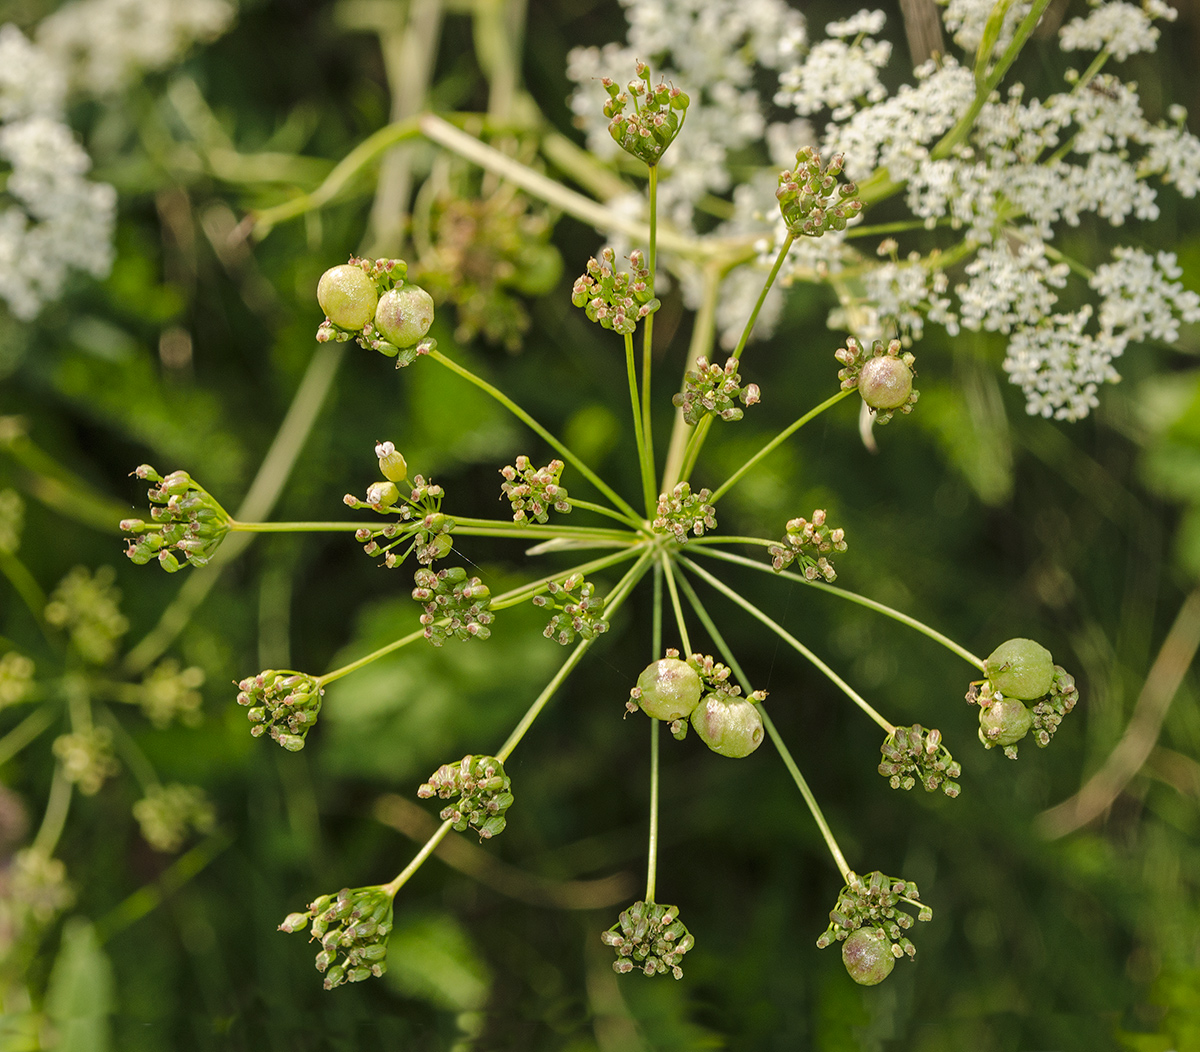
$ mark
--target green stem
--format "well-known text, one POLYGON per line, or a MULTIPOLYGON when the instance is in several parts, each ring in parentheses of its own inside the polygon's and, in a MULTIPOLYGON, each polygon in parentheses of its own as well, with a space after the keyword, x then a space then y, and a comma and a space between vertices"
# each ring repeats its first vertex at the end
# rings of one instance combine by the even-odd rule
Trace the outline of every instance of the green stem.
POLYGON ((519 587, 494 599, 488 609, 495 611, 501 610, 521 603, 544 591, 549 583, 564 580, 576 574, 584 575, 629 559, 639 552, 637 548, 630 548, 617 553, 575 566, 565 571, 559 571, 519 587))
POLYGON ((692 654, 693 650, 687 630, 677 589, 674 571, 670 558, 664 550, 660 555, 660 561, 670 596, 678 630, 682 641, 682 653, 686 658, 692 654))
POLYGON ((840 391, 812 409, 783 430, 765 445, 730 476, 714 493, 710 501, 713 505, 752 468, 805 424, 852 393, 854 389, 840 391))
MULTIPOLYGON (((449 515, 455 522, 454 532, 465 536, 567 538, 610 540, 634 543, 638 538, 628 530, 618 530, 596 527, 580 527, 555 524, 520 523, 501 519, 493 520, 449 515)), ((382 525, 365 522, 330 521, 242 522, 234 520, 230 528, 232 532, 258 533, 351 532, 365 528, 377 533, 383 529, 382 525)), ((588 505, 588 509, 607 514, 623 522, 629 522, 626 517, 598 506, 572 500, 572 504, 588 505)), ((417 525, 415 520, 395 520, 395 524, 403 528, 417 525)))
MULTIPOLYGON (((624 523, 629 524, 627 517, 621 513, 595 503, 584 500, 568 497, 568 504, 573 508, 590 511, 624 523)), ((631 524, 636 529, 642 528, 641 522, 631 524)))
MULTIPOLYGON (((770 566, 742 556, 712 548, 697 549, 703 554, 731 563, 748 567, 780 577, 795 581, 853 602, 882 614, 910 627, 945 647, 981 671, 986 672, 984 661, 948 637, 916 619, 882 603, 842 588, 833 586, 819 581, 810 581, 802 575, 787 571, 776 571, 770 566)), ((737 538, 746 543, 753 539, 737 538)), ((699 544, 704 539, 698 539, 695 543, 699 544)))
MULTIPOLYGON (((651 378, 653 335, 655 312, 650 312, 644 320, 643 327, 641 398, 642 431, 644 446, 642 453, 644 469, 643 483, 645 492, 647 518, 653 518, 657 497, 654 467, 651 390, 651 378)), ((656 289, 657 199, 658 170, 656 165, 648 168, 649 232, 648 269, 652 297, 656 289)))
POLYGON ((46 597, 37 581, 22 561, 10 552, 0 550, 0 572, 8 579, 14 590, 18 594, 49 642, 56 643, 44 618, 44 612, 46 597))
POLYGON ((351 663, 316 678, 315 682, 318 689, 322 689, 327 685, 417 640, 424 638, 424 628, 420 628, 390 643, 351 663))
POLYGON ((656 884, 657 852, 659 833, 659 780, 660 720, 650 719, 650 771, 649 836, 646 891, 644 900, 648 903, 655 903, 656 884))
POLYGON ((844 680, 807 647, 761 610, 718 579, 688 559, 679 556, 679 562, 745 610, 765 625, 818 669, 837 686, 868 716, 890 735, 897 728, 882 716, 844 680))
POLYGON ((653 489, 653 465, 647 456, 647 449, 641 408, 633 339, 632 333, 624 333, 624 342, 627 373, 627 381, 631 402, 635 442, 637 449, 644 499, 648 509, 653 509, 655 496, 653 489))
POLYGON ((700 450, 713 423, 713 417, 705 416, 695 426, 686 445, 679 474, 681 480, 689 479, 699 455, 700 450))
MULTIPOLYGON (((598 637, 594 636, 591 640, 581 640, 555 675, 530 706, 502 747, 495 755, 502 763, 506 761, 547 703, 598 637)), ((637 563, 628 571, 609 596, 605 608, 606 615, 616 611, 648 567, 653 555, 649 551, 642 554, 637 563)))
POLYGON ((32 845, 32 850, 48 857, 52 856, 62 833, 69 809, 73 787, 71 782, 67 777, 62 762, 56 764, 42 823, 32 845))
POLYGON ((30 744, 52 724, 57 714, 52 704, 45 704, 28 716, 0 739, 0 767, 30 744))
POLYGON ((640 518, 631 506, 595 474, 582 460, 516 403, 501 391, 469 370, 450 359, 434 348, 428 356, 491 396, 542 438, 579 471, 618 508, 625 512, 631 522, 641 522, 640 518))
MULTIPOLYGON (((789 750, 774 726, 763 706, 760 702, 758 708, 766 729, 780 756, 801 793, 844 880, 848 882, 850 869, 831 829, 789 750)), ((697 615, 715 643, 725 662, 733 672, 744 692, 749 696, 753 688, 705 607, 686 578, 681 576, 679 582, 697 615)))
POLYGON ((122 758, 138 783, 144 795, 149 790, 160 786, 161 782, 153 766, 137 743, 111 711, 106 708, 101 708, 100 713, 103 721, 113 733, 115 743, 122 758))
POLYGON ((744 327, 737 344, 731 356, 735 359, 739 359, 745 347, 766 298, 777 277, 780 270, 794 240, 794 235, 789 231, 782 244, 754 307, 744 327))
POLYGON ((404 869, 388 884, 381 887, 393 899, 401 887, 411 878, 449 832, 453 825, 453 819, 448 819, 440 826, 404 869))

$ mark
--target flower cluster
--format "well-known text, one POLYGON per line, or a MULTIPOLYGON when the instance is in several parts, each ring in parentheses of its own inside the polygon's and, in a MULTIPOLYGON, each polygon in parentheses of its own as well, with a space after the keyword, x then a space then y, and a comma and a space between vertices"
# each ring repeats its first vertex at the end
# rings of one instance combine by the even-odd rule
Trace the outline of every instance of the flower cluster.
POLYGON ((559 483, 565 464, 556 458, 543 468, 534 468, 527 456, 520 455, 516 458, 515 466, 509 465, 499 470, 505 480, 502 484, 502 492, 511 504, 514 522, 527 522, 531 519, 543 524, 548 521, 548 509, 552 508, 561 513, 569 513, 571 509, 566 488, 559 483))
POLYGON ((920 902, 918 889, 915 883, 885 876, 882 872, 876 871, 861 877, 851 871, 830 915, 830 924, 817 941, 818 948, 825 948, 837 940, 843 943, 843 961, 853 979, 863 985, 876 985, 890 974, 895 960, 905 955, 915 956, 915 946, 904 934, 913 924, 912 916, 900 908, 901 902, 918 908, 917 920, 928 921, 932 919, 932 909, 920 902))
POLYGON ((53 743, 53 752, 60 762, 65 777, 87 796, 95 795, 109 777, 117 773, 120 767, 113 753, 112 743, 113 739, 112 731, 106 726, 94 726, 59 736, 53 743))
POLYGON ((795 168, 780 172, 776 195, 783 218, 789 232, 794 236, 818 237, 830 230, 843 231, 849 222, 862 211, 862 203, 857 198, 857 187, 853 182, 840 183, 838 179, 846 162, 841 154, 835 155, 826 166, 822 167, 819 153, 814 146, 806 146, 797 151, 795 168))
POLYGON ((535 605, 555 610, 543 633, 546 638, 554 639, 562 645, 569 645, 578 635, 587 641, 608 630, 610 624, 602 618, 605 598, 595 596, 595 586, 584 579, 583 574, 575 573, 560 582, 550 582, 547 586, 548 595, 536 595, 531 600, 535 605))
POLYGON ((393 927, 393 899, 387 888, 376 885, 353 889, 343 889, 335 895, 323 895, 308 905, 307 911, 289 914, 277 929, 289 933, 306 930, 311 919, 311 938, 320 940, 321 948, 316 957, 316 968, 325 975, 324 986, 327 991, 347 982, 354 982, 383 975, 386 970, 387 938, 393 927))
POLYGON ((572 293, 572 305, 584 309, 588 319, 623 335, 631 335, 636 327, 636 323, 659 307, 659 301, 653 297, 652 277, 646 267, 643 254, 636 249, 629 257, 631 269, 628 273, 615 271, 615 251, 607 247, 601 251, 601 260, 589 259, 585 273, 576 280, 572 293))
POLYGON ((738 369, 738 360, 732 357, 727 360, 724 367, 709 362, 705 356, 696 359, 693 369, 686 370, 683 391, 673 395, 673 404, 682 409, 684 420, 690 425, 695 425, 706 416, 715 416, 727 421, 740 420, 744 414, 743 410, 735 405, 734 400, 740 400, 743 406, 753 405, 760 401, 760 391, 758 385, 752 383, 743 387, 738 369))
POLYGON ((406 461, 391 442, 381 442, 375 448, 383 480, 373 483, 361 500, 352 494, 346 494, 342 501, 352 509, 368 508, 379 514, 397 515, 406 525, 393 523, 380 527, 364 527, 355 531, 355 539, 364 544, 364 552, 371 556, 384 555, 384 563, 389 569, 400 566, 410 553, 415 553, 419 564, 426 566, 449 554, 453 546, 451 534, 456 524, 454 519, 440 511, 445 492, 443 488, 419 474, 408 480, 406 461), (408 546, 398 555, 394 549, 408 541, 408 546), (408 493, 406 497, 398 483, 404 483, 408 493))
POLYGON ((919 723, 910 727, 899 726, 886 738, 881 748, 882 760, 878 768, 880 774, 889 779, 890 787, 910 790, 919 782, 928 793, 940 787, 947 796, 953 798, 960 794, 961 788, 956 779, 961 776, 961 765, 955 761, 942 741, 941 731, 934 729, 925 730, 919 723))
POLYGON ((830 552, 844 552, 847 548, 844 531, 840 528, 830 528, 826 523, 826 513, 824 509, 816 509, 812 514, 811 522, 799 516, 787 522, 785 536, 779 544, 769 546, 768 551, 774 571, 780 572, 798 559, 803 575, 809 580, 815 580, 819 577, 830 583, 836 579, 836 571, 826 555, 830 552))
MULTIPOLYGON (((691 654, 686 661, 688 668, 694 672, 700 684, 700 697, 690 715, 690 722, 697 735, 714 753, 731 758, 744 758, 756 750, 764 739, 764 725, 758 705, 768 694, 760 689, 743 698, 741 687, 731 682, 731 670, 708 655, 691 654)), ((682 738, 686 731, 686 725, 671 724, 674 737, 682 738)), ((675 652, 668 650, 668 658, 675 652)))
POLYGON ((190 829, 203 835, 211 833, 216 827, 216 815, 213 806, 199 787, 174 783, 166 786, 156 785, 148 789, 145 797, 133 805, 133 814, 139 825, 144 838, 155 850, 166 853, 175 853, 182 847, 190 829))
POLYGON ((451 634, 461 640, 490 638, 489 628, 494 616, 488 609, 491 600, 489 588, 477 577, 468 578, 465 570, 459 566, 436 572, 423 567, 416 571, 412 597, 423 605, 425 611, 420 617, 426 639, 435 646, 441 646, 451 634))
POLYGON ((689 533, 698 537, 703 535, 706 529, 711 530, 716 528, 715 508, 707 502, 712 498, 712 492, 705 487, 693 494, 688 482, 680 482, 668 493, 660 494, 657 504, 656 516, 651 525, 655 532, 674 535, 678 543, 686 543, 689 533))
POLYGON ((187 564, 202 566, 207 564, 229 531, 233 520, 218 502, 185 471, 176 471, 163 478, 150 465, 141 465, 132 474, 155 483, 148 491, 151 523, 138 519, 125 519, 119 524, 122 530, 135 536, 128 543, 126 554, 136 565, 143 565, 155 558, 168 573, 181 569, 180 557, 187 564))
POLYGON ((16 651, 9 651, 0 657, 0 709, 20 702, 28 695, 33 684, 35 665, 32 659, 16 651))
POLYGON ((416 795, 423 800, 436 796, 442 799, 456 798, 455 802, 445 807, 439 814, 443 821, 452 821, 454 829, 461 832, 472 827, 482 839, 489 839, 503 831, 506 824, 505 813, 513 802, 510 779, 500 761, 494 757, 482 755, 466 755, 458 763, 441 765, 418 790, 416 795))
POLYGON ((195 666, 182 668, 175 659, 165 659, 147 673, 142 683, 131 691, 144 714, 155 728, 164 729, 176 719, 185 726, 196 727, 202 720, 203 697, 198 689, 205 681, 204 670, 195 666))
POLYGON ((616 951, 617 958, 612 967, 619 974, 628 973, 639 967, 646 976, 670 972, 677 980, 683 976, 680 960, 695 944, 694 938, 679 918, 678 908, 639 900, 620 914, 617 923, 601 934, 601 940, 616 951))
POLYGON ((100 666, 109 663, 116 654, 118 641, 129 628, 129 622, 119 611, 121 592, 115 587, 116 571, 110 566, 98 567, 94 573, 83 566, 76 566, 66 575, 51 594, 43 612, 46 622, 66 631, 73 649, 88 664, 100 666))
POLYGON ((317 300, 326 315, 315 336, 319 342, 354 340, 361 346, 395 358, 397 369, 406 366, 436 347, 436 341, 426 336, 433 323, 435 311, 432 297, 421 287, 405 281, 408 265, 401 259, 360 259, 352 257, 349 262, 326 270, 318 281, 317 300))
POLYGON ((271 738, 289 751, 296 752, 304 747, 306 735, 318 720, 324 690, 314 676, 290 670, 267 670, 239 682, 238 704, 248 708, 247 716, 252 725, 251 735, 258 737, 269 731, 271 738))
POLYGON ((609 120, 609 135, 627 153, 641 160, 649 167, 655 167, 680 131, 690 103, 689 96, 676 87, 669 87, 662 81, 656 86, 651 86, 649 65, 639 61, 636 66, 637 80, 630 81, 625 92, 610 78, 602 78, 602 84, 610 97, 604 106, 604 114, 609 120), (631 100, 634 112, 625 113, 631 100))
POLYGON ((909 414, 920 396, 913 386, 915 356, 910 352, 902 352, 902 342, 897 339, 890 340, 886 346, 879 340, 874 341, 869 351, 852 337, 848 337, 845 346, 838 349, 834 356, 844 367, 837 373, 843 390, 857 389, 879 424, 886 424, 896 410, 904 414, 909 414))

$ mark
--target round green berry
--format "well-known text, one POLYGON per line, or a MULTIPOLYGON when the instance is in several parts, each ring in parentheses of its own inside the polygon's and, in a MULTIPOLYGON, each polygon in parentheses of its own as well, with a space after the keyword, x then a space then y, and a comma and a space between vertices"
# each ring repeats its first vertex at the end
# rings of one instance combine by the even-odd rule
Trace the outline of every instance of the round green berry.
POLYGON ((1054 668, 1051 653, 1035 641, 1022 638, 1015 638, 1007 641, 995 649, 985 662, 985 673, 995 691, 1007 697, 1030 701, 1043 697, 1050 691, 1053 682, 1054 668))
POLYGON ((898 409, 908 401, 912 391, 913 377, 912 369, 898 357, 887 355, 869 358, 862 367, 859 375, 858 388, 867 405, 878 410, 898 409))
POLYGON ((764 728, 761 716, 755 704, 744 698, 730 698, 716 694, 708 694, 692 713, 691 722, 694 730, 709 748, 721 755, 733 758, 745 758, 759 747, 764 737, 764 728))
POLYGON ((641 693, 638 704, 647 715, 660 720, 672 721, 686 717, 694 710, 699 700, 701 691, 701 681, 697 672, 681 659, 668 657, 655 662, 646 667, 639 677, 637 685, 641 693))
POLYGON ((893 971, 895 961, 890 941, 881 929, 873 926, 859 928, 848 936, 842 943, 842 959, 848 973, 856 983, 866 986, 878 985, 893 971))
POLYGON ((1025 737, 1032 725, 1032 714, 1024 702, 1016 699, 1001 698, 992 702, 981 710, 979 715, 980 735, 985 744, 1003 746, 1014 745, 1025 737))
POLYGON ((399 348, 410 347, 423 338, 431 327, 434 317, 434 301, 428 292, 418 286, 406 284, 402 287, 394 288, 386 292, 380 298, 374 314, 375 327, 385 340, 399 348))
POLYGON ((358 265, 342 264, 326 270, 319 280, 317 294, 319 305, 331 322, 340 328, 355 331, 362 330, 375 316, 379 297, 375 283, 358 265))

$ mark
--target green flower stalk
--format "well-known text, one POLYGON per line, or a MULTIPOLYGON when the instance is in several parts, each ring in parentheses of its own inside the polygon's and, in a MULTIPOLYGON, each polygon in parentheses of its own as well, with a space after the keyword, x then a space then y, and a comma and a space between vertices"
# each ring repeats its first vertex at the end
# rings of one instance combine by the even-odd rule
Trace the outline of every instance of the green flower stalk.
POLYGON ((470 827, 477 832, 481 840, 489 839, 503 831, 506 824, 505 813, 513 802, 510 779, 504 770, 503 764, 495 757, 483 755, 466 755, 458 763, 441 765, 417 791, 418 798, 426 799, 436 796, 442 799, 456 798, 455 803, 446 806, 440 813, 441 820, 452 822, 455 830, 461 832, 470 827))
POLYGON ((120 524, 121 530, 136 535, 129 543, 126 554, 136 565, 143 565, 155 558, 167 572, 176 572, 183 563, 199 566, 207 564, 229 531, 233 520, 215 498, 183 471, 176 471, 164 477, 149 465, 141 465, 132 474, 155 483, 148 491, 151 523, 138 519, 125 519, 120 524))
POLYGON ((329 990, 347 982, 356 982, 383 975, 386 970, 387 938, 393 927, 393 898, 384 887, 375 885, 324 895, 310 903, 306 911, 289 914, 277 930, 290 933, 306 930, 311 922, 311 938, 320 940, 321 948, 316 957, 316 969, 325 974, 324 987, 329 990))

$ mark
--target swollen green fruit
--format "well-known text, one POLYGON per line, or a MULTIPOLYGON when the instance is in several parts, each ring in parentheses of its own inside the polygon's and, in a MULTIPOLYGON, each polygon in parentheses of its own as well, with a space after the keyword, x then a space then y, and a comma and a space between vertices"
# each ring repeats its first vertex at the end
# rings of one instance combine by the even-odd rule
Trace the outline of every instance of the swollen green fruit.
POLYGON ((850 977, 859 985, 872 986, 883 981, 893 970, 895 961, 890 941, 882 930, 876 927, 862 927, 850 934, 841 945, 843 962, 850 977))
POLYGON ((1021 700, 1004 698, 993 702, 981 709, 979 717, 980 729, 980 736, 986 744, 1004 746, 1014 745, 1025 737, 1032 725, 1032 713, 1021 700))
POLYGON ((716 694, 708 694, 692 713, 691 722, 694 730, 709 748, 721 755, 733 758, 743 758, 757 749, 764 737, 764 728, 761 716, 754 703, 744 698, 732 698, 716 694))
POLYGON ((678 658, 664 658, 647 666, 639 677, 637 685, 641 693, 638 703, 642 710, 653 718, 668 721, 685 718, 694 710, 700 698, 701 682, 699 675, 684 661, 678 658))
POLYGON ((1035 641, 1022 638, 1015 638, 1007 641, 995 649, 985 662, 985 674, 995 690, 1006 697, 1030 701, 1041 698, 1051 690, 1054 673, 1053 659, 1049 651, 1035 641))
POLYGON ((913 377, 912 369, 903 361, 892 355, 870 357, 862 367, 859 375, 858 388, 865 402, 872 408, 885 410, 899 408, 907 402, 912 391, 913 377))
POLYGON ((399 348, 410 347, 423 338, 431 327, 434 317, 434 301, 427 291, 417 286, 405 284, 402 288, 394 288, 384 293, 379 299, 374 316, 375 327, 385 340, 399 348))
POLYGON ((319 304, 331 322, 341 328, 354 331, 361 330, 374 319, 379 298, 375 282, 358 265, 342 264, 326 270, 319 280, 317 294, 319 304))

